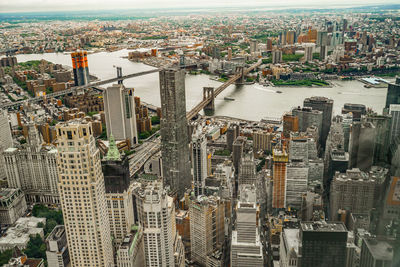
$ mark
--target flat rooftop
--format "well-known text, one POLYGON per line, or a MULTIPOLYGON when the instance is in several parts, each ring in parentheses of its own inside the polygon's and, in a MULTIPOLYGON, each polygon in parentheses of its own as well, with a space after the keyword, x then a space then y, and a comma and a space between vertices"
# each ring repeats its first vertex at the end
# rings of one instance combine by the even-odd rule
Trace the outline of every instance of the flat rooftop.
POLYGON ((335 222, 319 221, 317 222, 301 222, 300 226, 303 232, 347 232, 347 230, 345 226, 342 222, 335 222))
POLYGON ((365 243, 373 257, 377 260, 385 260, 390 261, 393 259, 394 253, 393 247, 385 240, 380 240, 376 238, 364 238, 365 243))
POLYGON ((298 249, 300 241, 299 240, 299 229, 295 229, 286 228, 284 231, 285 239, 288 246, 288 250, 289 252, 292 248, 298 255, 298 249))

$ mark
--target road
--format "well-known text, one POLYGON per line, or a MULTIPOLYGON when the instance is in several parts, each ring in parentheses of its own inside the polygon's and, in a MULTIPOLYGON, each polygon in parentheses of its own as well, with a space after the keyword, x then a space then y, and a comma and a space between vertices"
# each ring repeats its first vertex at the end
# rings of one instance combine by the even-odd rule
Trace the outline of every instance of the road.
POLYGON ((159 137, 155 137, 155 135, 154 135, 148 139, 135 149, 135 153, 130 156, 129 161, 130 174, 132 178, 138 171, 139 171, 150 158, 160 150, 160 143, 161 138, 159 137))

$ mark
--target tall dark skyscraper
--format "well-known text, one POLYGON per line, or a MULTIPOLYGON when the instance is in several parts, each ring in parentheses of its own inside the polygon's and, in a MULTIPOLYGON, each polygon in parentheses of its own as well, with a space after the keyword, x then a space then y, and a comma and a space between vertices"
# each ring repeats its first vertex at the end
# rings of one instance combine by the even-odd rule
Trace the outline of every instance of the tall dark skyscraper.
POLYGON ((329 133, 332 119, 333 100, 325 97, 313 97, 309 98, 304 99, 304 107, 310 107, 314 110, 318 110, 322 112, 323 112, 322 129, 320 134, 321 138, 320 143, 323 149, 325 149, 326 140, 329 133))
POLYGON ((86 51, 78 51, 71 54, 73 71, 74 76, 75 86, 79 86, 88 84, 90 81, 88 66, 87 53, 86 51))
POLYGON ((183 196, 185 190, 191 187, 192 180, 189 157, 188 134, 186 114, 185 89, 185 70, 166 69, 159 72, 161 103, 162 114, 161 119, 161 148, 163 163, 164 184, 170 186, 173 191, 177 192, 179 197, 183 196))
POLYGON ((300 246, 301 262, 300 267, 322 266, 327 267, 331 267, 346 266, 346 254, 347 232, 345 225, 341 222, 327 222, 302 222, 300 228, 300 240, 301 244, 300 246))
POLYGON ((386 108, 388 109, 390 106, 390 104, 400 104, 400 77, 397 77, 395 83, 391 83, 388 85, 388 89, 387 93, 385 109, 386 108))

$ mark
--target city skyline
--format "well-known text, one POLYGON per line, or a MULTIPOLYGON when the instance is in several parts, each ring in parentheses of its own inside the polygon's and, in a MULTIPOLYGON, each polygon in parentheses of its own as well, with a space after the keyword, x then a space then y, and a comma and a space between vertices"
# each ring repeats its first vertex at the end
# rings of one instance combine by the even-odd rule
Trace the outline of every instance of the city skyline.
MULTIPOLYGON (((89 1, 79 6, 93 5, 93 11, 58 11, 0 14, 0 108, 0 266, 16 266, 16 262, 31 266, 66 267, 198 267, 273 267, 371 267, 375 266, 398 267, 400 262, 400 73, 400 4, 351 8, 339 0, 337 10, 322 7, 313 0, 295 2, 263 1, 263 7, 254 7, 262 1, 238 2, 204 0, 203 7, 185 7, 198 4, 191 0, 175 8, 182 1, 171 0, 167 9, 160 0, 151 0, 133 11, 127 8, 136 1, 117 0, 110 8, 125 6, 126 10, 95 11, 104 7, 105 0, 89 1), (158 9, 143 9, 158 2, 158 9)), ((25 5, 37 4, 37 9, 54 7, 53 1, 28 1, 25 5)), ((76 5, 77 0, 63 4, 57 0, 58 8, 66 10, 76 5)))
POLYGON ((187 1, 179 0, 164 1, 158 0, 154 0, 146 1, 145 5, 142 1, 134 0, 117 0, 113 2, 114 6, 110 6, 108 1, 104 0, 89 0, 84 3, 78 0, 74 0, 66 2, 61 0, 50 1, 32 0, 5 0, 0 3, 0 13, 39 12, 49 12, 53 11, 57 12, 80 11, 105 11, 120 10, 125 12, 130 9, 134 10, 149 9, 181 9, 190 8, 194 9, 221 8, 238 8, 243 9, 260 8, 268 10, 291 8, 308 9, 313 8, 317 9, 322 8, 332 9, 357 7, 373 5, 381 5, 398 4, 398 1, 386 0, 355 0, 350 3, 344 0, 335 1, 335 3, 326 3, 316 0, 306 0, 300 1, 292 0, 286 1, 266 0, 251 0, 246 2, 246 4, 239 0, 230 1, 226 0, 213 1, 209 0, 203 1, 201 5, 196 1, 192 0, 187 1), (121 5, 126 8, 121 9, 121 5))

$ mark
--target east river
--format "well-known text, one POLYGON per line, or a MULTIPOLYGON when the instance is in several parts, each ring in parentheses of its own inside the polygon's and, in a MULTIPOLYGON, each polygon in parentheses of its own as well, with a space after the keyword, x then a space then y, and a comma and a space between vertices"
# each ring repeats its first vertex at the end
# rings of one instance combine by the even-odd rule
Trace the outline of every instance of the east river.
MULTIPOLYGON (((293 107, 302 106, 304 98, 314 96, 324 96, 334 100, 334 114, 340 114, 344 103, 355 103, 364 104, 380 114, 385 104, 387 88, 365 88, 360 81, 333 81, 334 87, 265 87, 258 84, 238 86, 232 85, 225 89, 215 100, 216 109, 214 114, 250 120, 259 120, 266 117, 278 118, 293 107), (224 100, 225 96, 236 100, 234 101, 224 100), (276 93, 277 89, 283 93, 276 93)), ((125 58, 129 54, 127 49, 114 52, 101 52, 88 55, 89 72, 101 79, 106 79, 116 77, 116 66, 122 67, 123 75, 152 69, 152 67, 141 63, 132 62, 125 58)), ((125 86, 135 88, 135 95, 139 96, 143 101, 160 107, 160 99, 158 73, 151 74, 130 79, 124 81, 125 86)), ((186 88, 186 105, 188 110, 195 106, 202 98, 202 88, 206 86, 218 87, 222 83, 209 79, 208 75, 187 75, 185 84, 186 88)), ((72 66, 70 54, 56 53, 46 53, 44 54, 27 54, 17 55, 18 62, 43 59, 55 63, 72 66)))

